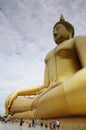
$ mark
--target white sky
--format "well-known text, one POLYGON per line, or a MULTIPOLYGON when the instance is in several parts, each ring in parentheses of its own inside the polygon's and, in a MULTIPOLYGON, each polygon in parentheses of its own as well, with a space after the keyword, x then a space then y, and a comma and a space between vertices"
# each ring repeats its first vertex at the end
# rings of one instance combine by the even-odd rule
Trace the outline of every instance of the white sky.
POLYGON ((79 34, 85 35, 86 33, 86 1, 84 0, 0 0, 0 100, 1 98, 0 105, 0 115, 4 115, 5 111, 5 106, 4 108, 5 101, 9 94, 16 90, 24 88, 31 87, 43 84, 44 68, 44 59, 46 55, 51 49, 55 47, 55 44, 53 40, 52 29, 54 24, 59 20, 60 14, 63 14, 66 20, 67 20, 74 25, 75 31, 75 35, 81 35, 79 34))

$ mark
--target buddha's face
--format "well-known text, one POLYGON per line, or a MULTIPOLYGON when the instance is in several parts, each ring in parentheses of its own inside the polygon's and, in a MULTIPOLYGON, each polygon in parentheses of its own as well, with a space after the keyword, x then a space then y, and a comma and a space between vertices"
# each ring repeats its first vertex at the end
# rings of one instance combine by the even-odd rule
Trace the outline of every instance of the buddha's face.
POLYGON ((55 28, 53 30, 54 42, 55 40, 56 44, 59 44, 64 41, 69 39, 69 32, 63 24, 57 24, 57 26, 55 26, 55 28))

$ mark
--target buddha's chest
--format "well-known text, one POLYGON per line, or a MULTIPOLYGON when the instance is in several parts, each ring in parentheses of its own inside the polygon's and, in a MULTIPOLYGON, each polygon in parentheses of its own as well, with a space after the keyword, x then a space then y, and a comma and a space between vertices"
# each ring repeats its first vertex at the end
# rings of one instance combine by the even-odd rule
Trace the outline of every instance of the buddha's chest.
POLYGON ((60 50, 56 53, 53 54, 52 57, 51 56, 47 62, 48 67, 49 71, 49 77, 54 77, 54 75, 56 79, 64 79, 68 77, 69 77, 78 70, 80 69, 80 64, 78 60, 78 58, 75 53, 72 49, 70 50, 66 50, 68 49, 64 50, 60 50))

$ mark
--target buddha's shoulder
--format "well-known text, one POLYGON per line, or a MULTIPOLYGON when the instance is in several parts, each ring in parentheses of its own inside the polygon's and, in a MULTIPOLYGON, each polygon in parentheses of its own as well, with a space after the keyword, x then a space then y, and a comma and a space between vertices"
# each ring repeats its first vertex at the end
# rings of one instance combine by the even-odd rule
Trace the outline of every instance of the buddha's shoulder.
POLYGON ((86 39, 86 35, 79 35, 73 38, 75 40, 86 39))
POLYGON ((74 39, 75 43, 77 44, 83 42, 85 42, 86 44, 86 35, 78 35, 80 36, 76 36, 74 39))
POLYGON ((70 49, 74 48, 80 44, 81 46, 82 42, 84 44, 85 43, 86 45, 86 35, 79 35, 75 37, 63 42, 63 43, 58 46, 57 50, 64 49, 70 49))

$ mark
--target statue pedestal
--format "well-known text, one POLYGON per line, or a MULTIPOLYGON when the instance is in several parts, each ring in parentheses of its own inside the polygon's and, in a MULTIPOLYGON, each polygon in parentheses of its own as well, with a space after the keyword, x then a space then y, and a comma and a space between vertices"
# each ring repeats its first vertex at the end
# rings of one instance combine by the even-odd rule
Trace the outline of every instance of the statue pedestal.
POLYGON ((76 117, 78 118, 74 117, 76 118, 72 117, 74 118, 62 118, 58 119, 60 122, 60 129, 63 130, 86 130, 86 117, 76 117))

